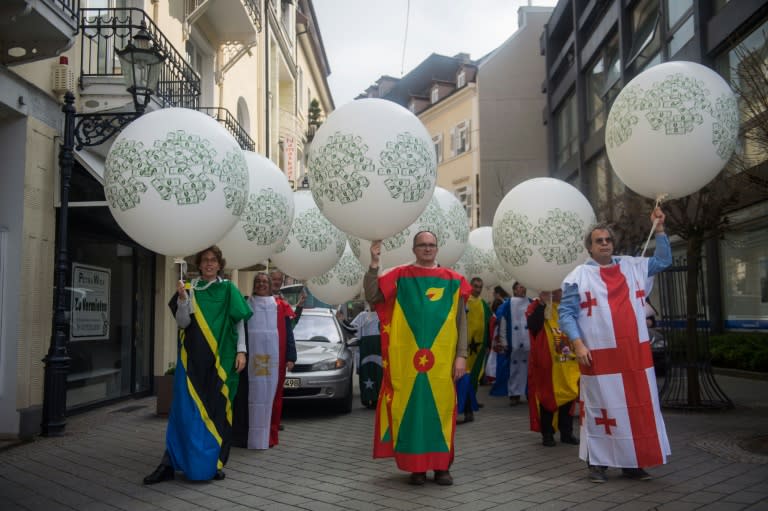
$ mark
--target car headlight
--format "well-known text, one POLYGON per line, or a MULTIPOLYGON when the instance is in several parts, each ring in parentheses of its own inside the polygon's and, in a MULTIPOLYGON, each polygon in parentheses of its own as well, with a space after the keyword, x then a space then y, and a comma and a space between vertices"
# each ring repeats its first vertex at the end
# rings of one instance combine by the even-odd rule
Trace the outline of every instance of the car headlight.
POLYGON ((310 369, 313 371, 325 371, 339 369, 345 367, 346 363, 344 359, 337 358, 335 359, 330 359, 321 361, 316 363, 312 365, 310 369))

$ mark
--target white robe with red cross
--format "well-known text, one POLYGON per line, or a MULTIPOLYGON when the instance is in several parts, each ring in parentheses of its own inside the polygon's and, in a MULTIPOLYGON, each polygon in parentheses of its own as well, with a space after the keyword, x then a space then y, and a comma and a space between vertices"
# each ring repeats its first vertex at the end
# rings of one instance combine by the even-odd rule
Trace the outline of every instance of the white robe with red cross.
POLYGON ((666 463, 666 458, 671 452, 661 411, 644 310, 648 265, 647 258, 621 257, 618 264, 605 267, 581 264, 564 279, 564 284, 577 284, 580 297, 580 310, 578 322, 583 341, 592 354, 591 367, 581 366, 580 398, 582 415, 580 457, 590 464, 626 468, 645 468, 666 463))

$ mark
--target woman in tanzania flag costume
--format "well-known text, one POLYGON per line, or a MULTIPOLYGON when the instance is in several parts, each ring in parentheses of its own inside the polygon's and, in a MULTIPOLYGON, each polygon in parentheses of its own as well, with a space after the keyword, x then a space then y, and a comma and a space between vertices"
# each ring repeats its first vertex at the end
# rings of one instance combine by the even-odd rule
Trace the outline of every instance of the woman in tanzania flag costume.
POLYGON ((423 231, 416 234, 413 241, 414 263, 390 269, 377 279, 381 241, 371 243, 371 266, 364 279, 366 300, 376 309, 381 323, 382 361, 384 376, 377 406, 373 457, 394 457, 398 467, 411 473, 409 484, 424 485, 427 470, 434 470, 436 483, 449 486, 453 481, 449 471, 454 455, 454 439, 456 420, 456 394, 454 381, 465 374, 467 350, 465 302, 471 287, 460 274, 436 264, 437 242, 434 233, 423 231))
POLYGON ((239 381, 239 373, 246 365, 246 349, 243 321, 252 316, 252 311, 234 284, 218 277, 225 264, 221 250, 214 245, 198 253, 194 258, 202 278, 193 280, 188 293, 182 280, 177 283, 177 293, 169 304, 179 327, 179 351, 174 380, 174 393, 166 436, 166 450, 160 464, 155 471, 144 479, 144 484, 153 484, 172 479, 176 470, 183 471, 188 480, 219 480, 225 478, 222 469, 228 458, 232 429, 232 407, 239 381))

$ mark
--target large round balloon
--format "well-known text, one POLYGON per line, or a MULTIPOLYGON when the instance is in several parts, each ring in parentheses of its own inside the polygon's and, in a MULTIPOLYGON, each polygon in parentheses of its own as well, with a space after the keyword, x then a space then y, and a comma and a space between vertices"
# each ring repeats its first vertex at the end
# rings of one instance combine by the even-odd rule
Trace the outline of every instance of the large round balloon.
POLYGON ((247 201, 239 220, 231 230, 217 244, 225 256, 228 268, 237 269, 251 266, 266 259, 280 247, 287 237, 292 224, 294 215, 293 192, 286 176, 270 159, 250 151, 243 151, 248 166, 250 186, 247 201))
POLYGON ((469 234, 468 245, 471 249, 464 267, 465 271, 470 272, 463 275, 469 279, 476 277, 480 277, 483 281, 484 287, 491 288, 497 285, 499 280, 496 274, 496 270, 499 265, 494 248, 492 230, 491 226, 484 226, 472 230, 469 234))
POLYGON ((343 233, 329 222, 320 212, 315 203, 310 192, 305 190, 294 191, 294 220, 287 238, 284 243, 271 257, 272 261, 284 272, 295 279, 304 280, 321 275, 332 269, 342 256, 346 243, 346 239, 343 233))
POLYGON ((320 276, 309 279, 306 284, 311 293, 320 300, 331 305, 339 305, 355 298, 361 291, 365 270, 353 253, 348 244, 347 244, 341 259, 331 270, 320 276))
POLYGON ((722 77, 707 67, 692 62, 675 61, 659 64, 644 71, 627 84, 612 105, 607 121, 605 133, 607 153, 615 172, 628 187, 637 193, 653 199, 666 195, 670 198, 681 197, 695 192, 712 180, 728 161, 735 148, 739 126, 737 101, 729 86, 722 77))
MULTIPOLYGON (((438 241, 438 248, 437 261, 442 264, 442 251, 447 242, 448 236, 445 226, 443 213, 434 195, 425 210, 416 221, 399 233, 382 241, 380 267, 386 269, 415 261, 413 250, 413 239, 418 232, 427 231, 434 233, 438 241)), ((371 242, 348 234, 347 238, 354 254, 359 260, 366 269, 370 264, 370 248, 371 242)))
POLYGON ((425 127, 413 113, 393 102, 380 99, 362 99, 348 103, 331 113, 316 134, 311 145, 308 164, 310 188, 320 210, 335 225, 346 233, 368 240, 384 239, 399 233, 417 219, 427 206, 434 190, 436 175, 436 159, 433 142, 425 127))
POLYGON ((596 221, 592 207, 578 189, 563 181, 551 178, 534 178, 517 185, 503 198, 496 211, 493 222, 493 242, 499 262, 526 287, 539 290, 552 290, 560 287, 563 279, 573 268, 585 261, 588 256, 583 244, 583 237, 588 227, 596 221))
POLYGON ((444 227, 439 243, 438 261, 445 266, 453 266, 461 257, 465 250, 468 241, 469 231, 469 223, 466 211, 457 197, 445 189, 438 186, 434 190, 433 201, 436 201, 442 211, 444 222, 444 227))
POLYGON ((191 109, 167 108, 146 114, 131 123, 120 133, 109 151, 105 165, 105 194, 109 208, 120 227, 137 243, 157 253, 175 256, 192 254, 218 242, 236 223, 245 205, 249 182, 246 161, 238 144, 225 128, 209 116, 191 109))

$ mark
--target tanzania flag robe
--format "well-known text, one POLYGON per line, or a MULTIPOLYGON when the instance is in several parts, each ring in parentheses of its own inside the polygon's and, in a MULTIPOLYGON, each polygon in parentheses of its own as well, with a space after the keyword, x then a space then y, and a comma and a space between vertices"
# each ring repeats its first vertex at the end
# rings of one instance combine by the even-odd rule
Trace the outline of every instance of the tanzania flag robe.
POLYGON ((458 307, 464 307, 471 288, 461 275, 445 267, 423 268, 411 265, 394 268, 380 276, 378 282, 384 301, 375 305, 381 324, 382 361, 384 372, 381 393, 377 406, 373 457, 394 457, 398 468, 411 472, 424 472, 428 470, 448 470, 453 459, 456 410, 456 394, 453 379, 453 369, 458 338, 457 325, 458 307))
MULTIPOLYGON (((235 361, 237 350, 237 322, 251 317, 251 310, 233 283, 221 279, 200 290, 190 289, 191 311, 191 322, 188 327, 179 330, 178 343, 178 357, 174 380, 174 391, 166 437, 167 450, 174 469, 184 472, 189 480, 210 480, 226 462, 229 454, 232 426, 232 405, 238 385, 239 375, 235 370, 235 361)), ((178 294, 168 304, 175 315, 178 294)))
POLYGON ((559 329, 558 314, 559 303, 551 303, 551 316, 546 318, 543 310, 544 306, 538 299, 529 305, 525 315, 529 318, 529 330, 531 339, 528 372, 529 405, 530 427, 532 431, 541 432, 540 407, 554 414, 554 420, 557 421, 559 407, 572 402, 578 398, 580 370, 568 337, 559 329), (534 332, 530 319, 535 314, 539 314, 539 322, 543 316, 543 326, 534 332))

